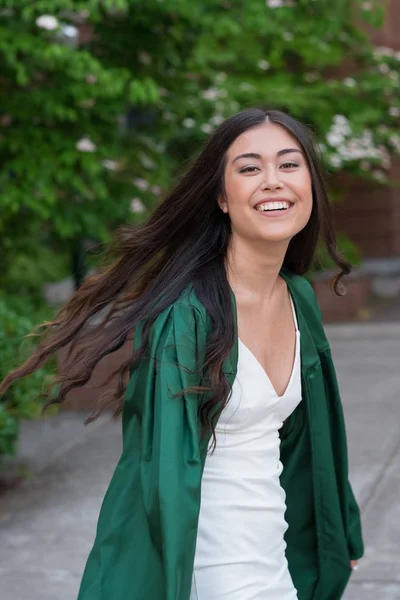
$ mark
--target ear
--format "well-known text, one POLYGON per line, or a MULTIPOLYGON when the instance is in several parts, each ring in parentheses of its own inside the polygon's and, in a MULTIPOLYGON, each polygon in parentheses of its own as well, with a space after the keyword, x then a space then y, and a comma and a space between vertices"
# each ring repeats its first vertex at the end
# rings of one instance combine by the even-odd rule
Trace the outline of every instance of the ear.
POLYGON ((226 200, 223 196, 219 196, 217 201, 219 206, 222 211, 226 214, 229 212, 228 207, 228 205, 226 200))

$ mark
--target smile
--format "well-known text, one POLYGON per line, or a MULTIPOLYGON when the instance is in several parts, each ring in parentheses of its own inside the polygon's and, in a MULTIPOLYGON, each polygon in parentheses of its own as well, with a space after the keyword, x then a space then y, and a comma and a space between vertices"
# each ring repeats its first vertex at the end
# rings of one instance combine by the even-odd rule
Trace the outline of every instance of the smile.
POLYGON ((278 201, 273 201, 261 202, 254 207, 258 212, 276 212, 274 211, 283 212, 289 210, 293 205, 291 202, 283 200, 276 200, 278 201))

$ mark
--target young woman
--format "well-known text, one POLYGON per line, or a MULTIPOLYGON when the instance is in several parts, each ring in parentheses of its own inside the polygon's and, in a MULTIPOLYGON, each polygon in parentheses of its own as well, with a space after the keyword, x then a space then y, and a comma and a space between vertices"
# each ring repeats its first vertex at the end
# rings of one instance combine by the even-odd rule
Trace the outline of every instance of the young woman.
POLYGON ((3 383, 3 390, 15 379, 32 372, 59 348, 73 341, 80 347, 72 370, 59 381, 58 402, 70 389, 85 384, 99 360, 132 339, 132 358, 120 368, 119 384, 113 398, 105 397, 103 404, 122 397, 123 451, 101 509, 96 539, 84 573, 78 600, 339 600, 353 568, 363 552, 358 508, 348 481, 347 452, 342 409, 333 364, 312 288, 302 276, 312 264, 317 241, 321 238, 341 272, 333 283, 337 291, 340 276, 351 268, 337 253, 329 205, 317 156, 307 127, 282 112, 250 109, 225 121, 210 139, 195 162, 145 225, 122 231, 116 242, 117 260, 108 270, 88 279, 45 332, 35 354, 3 383), (131 377, 124 392, 124 379, 131 377))

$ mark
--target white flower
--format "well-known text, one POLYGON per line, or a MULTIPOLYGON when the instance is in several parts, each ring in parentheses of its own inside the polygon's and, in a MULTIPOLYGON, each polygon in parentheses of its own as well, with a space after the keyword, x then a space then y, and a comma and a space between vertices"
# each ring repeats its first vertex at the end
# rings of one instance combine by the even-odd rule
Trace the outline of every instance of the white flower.
POLYGON ((400 108, 398 107, 393 107, 395 106, 391 107, 390 107, 389 111, 389 115, 393 117, 397 117, 400 116, 400 108))
POLYGON ((373 177, 376 181, 381 182, 386 182, 387 178, 385 174, 381 171, 373 171, 372 174, 373 177))
POLYGON ((76 148, 78 151, 85 152, 94 152, 96 149, 96 145, 88 138, 83 138, 76 143, 76 148))
POLYGON ((384 63, 383 63, 379 65, 378 68, 381 73, 386 74, 390 72, 390 69, 388 65, 384 63))
POLYGON ((270 67, 270 63, 268 61, 264 60, 260 60, 258 63, 258 67, 263 70, 268 70, 270 67))
POLYGON ((151 55, 145 52, 140 52, 138 56, 139 62, 140 62, 144 65, 149 65, 152 63, 152 59, 151 55))
POLYGON ((339 155, 338 154, 334 154, 330 157, 330 161, 331 165, 337 168, 341 166, 342 165, 342 161, 339 155))
POLYGON ((146 208, 141 199, 136 197, 131 200, 130 207, 131 212, 139 214, 140 213, 146 212, 146 208))
POLYGON ((348 119, 343 115, 334 115, 333 121, 333 125, 331 127, 331 132, 335 133, 341 136, 347 136, 351 134, 351 128, 348 119))
POLYGON ((97 82, 97 78, 96 76, 92 74, 88 74, 85 78, 86 82, 90 84, 95 84, 97 82))
POLYGON ((400 135, 395 134, 391 136, 390 135, 389 142, 395 150, 396 152, 400 153, 400 135))
POLYGON ((115 161, 107 159, 106 159, 102 161, 102 164, 106 169, 114 171, 117 171, 119 167, 118 163, 115 161))
POLYGON ((375 162, 379 161, 381 167, 385 169, 389 169, 391 164, 390 156, 385 146, 381 145, 377 146, 374 139, 373 132, 366 128, 361 135, 355 137, 352 132, 349 124, 346 118, 341 115, 337 115, 331 128, 327 135, 327 141, 337 150, 330 162, 334 166, 340 166, 339 161, 343 162, 364 161, 362 168, 371 160, 375 162))
POLYGON ((149 158, 146 154, 142 153, 139 153, 139 159, 143 167, 144 167, 147 169, 152 169, 156 166, 153 160, 149 158))
POLYGON ((291 32, 287 31, 283 33, 282 36, 285 41, 292 41, 294 39, 294 35, 291 32))
POLYGON ((219 125, 224 121, 224 117, 221 115, 214 115, 210 120, 210 122, 214 125, 218 126, 219 125))
POLYGON ((338 114, 334 116, 333 120, 335 124, 340 125, 346 125, 348 124, 348 120, 344 115, 338 114))
POLYGON ((391 167, 392 162, 391 159, 390 155, 386 148, 382 146, 379 147, 379 148, 382 167, 388 171, 391 167))
POLYGON ((195 120, 191 118, 185 118, 182 123, 185 128, 193 128, 195 125, 195 120))
POLYGON ((213 130, 212 126, 209 124, 204 124, 201 126, 201 130, 205 133, 210 134, 213 130))
POLYGON ((343 143, 344 139, 345 138, 341 135, 332 131, 331 131, 327 134, 326 138, 330 146, 335 147, 336 147, 343 143))
POLYGON ((92 108, 95 104, 95 99, 93 98, 89 98, 85 100, 84 100, 79 103, 80 106, 84 108, 92 108))
POLYGON ((51 15, 42 15, 36 19, 36 25, 41 28, 45 29, 49 31, 52 31, 57 29, 59 25, 59 22, 57 18, 51 15))
POLYGON ((367 2, 363 2, 362 5, 363 10, 367 11, 371 11, 373 8, 373 3, 371 2, 365 1, 367 2))
POLYGON ((284 0, 266 0, 266 6, 269 8, 279 8, 283 6, 284 6, 285 3, 284 0))
POLYGON ((62 34, 66 37, 71 38, 76 38, 79 34, 79 30, 74 26, 67 24, 62 24, 61 27, 62 34))
POLYGON ((316 81, 318 79, 318 75, 315 73, 308 73, 304 75, 306 81, 311 83, 312 82, 316 81))
POLYGON ((140 189, 144 191, 148 189, 149 188, 149 184, 148 183, 145 179, 141 178, 135 178, 133 181, 134 184, 140 189))
POLYGON ((215 100, 218 98, 219 94, 217 89, 212 87, 202 92, 202 98, 206 99, 207 100, 215 100))
POLYGON ((159 186, 152 186, 151 191, 154 195, 159 196, 162 192, 162 188, 159 186))
POLYGON ((356 87, 356 81, 354 78, 348 77, 343 80, 344 85, 345 85, 350 88, 352 88, 356 87))
POLYGON ((227 74, 225 72, 221 72, 216 75, 215 79, 217 83, 221 83, 225 81, 227 77, 227 74))
POLYGON ((380 46, 382 47, 376 47, 374 50, 374 57, 379 58, 383 56, 388 57, 394 56, 395 53, 393 49, 388 47, 380 46))

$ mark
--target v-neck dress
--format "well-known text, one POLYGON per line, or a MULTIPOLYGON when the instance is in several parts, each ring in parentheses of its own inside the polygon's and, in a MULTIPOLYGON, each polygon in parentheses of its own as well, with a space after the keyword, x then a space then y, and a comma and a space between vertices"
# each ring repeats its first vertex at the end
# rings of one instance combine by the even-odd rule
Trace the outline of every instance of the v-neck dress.
POLYGON ((239 340, 238 368, 230 400, 220 416, 216 429, 216 450, 207 455, 202 479, 201 500, 192 586, 190 600, 294 600, 298 598, 288 568, 285 552, 286 547, 284 536, 287 526, 285 519, 285 493, 280 484, 280 477, 283 467, 280 461, 280 446, 279 429, 301 400, 300 336, 292 303, 296 329, 296 351, 291 376, 283 396, 278 396, 265 370, 247 347, 239 340))

